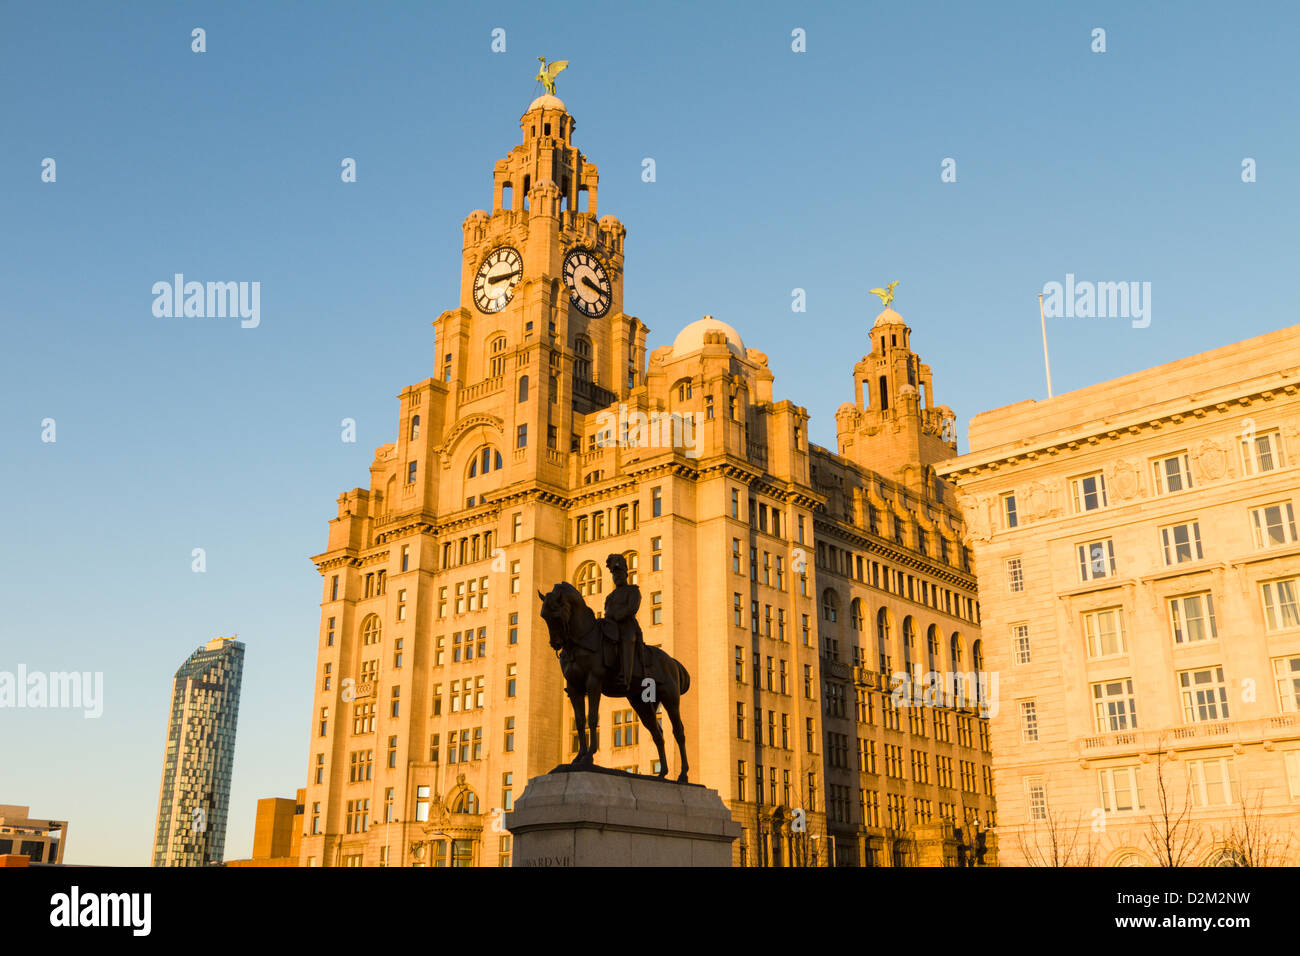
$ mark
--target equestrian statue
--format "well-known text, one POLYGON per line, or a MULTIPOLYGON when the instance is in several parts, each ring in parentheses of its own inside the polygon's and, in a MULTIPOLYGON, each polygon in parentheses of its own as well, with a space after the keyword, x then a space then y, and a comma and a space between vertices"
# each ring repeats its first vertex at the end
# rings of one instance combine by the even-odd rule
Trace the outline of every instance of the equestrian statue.
POLYGON ((605 563, 616 585, 605 601, 604 616, 598 619, 575 587, 567 582, 557 583, 548 595, 537 591, 542 602, 541 617, 548 627, 550 647, 556 650, 573 710, 580 747, 571 765, 576 768, 592 767, 599 747, 599 708, 601 695, 625 699, 651 735, 658 750, 661 779, 668 774, 664 737, 656 717, 661 703, 669 716, 682 765, 676 782, 688 783, 685 730, 680 715, 680 697, 689 690, 690 678, 684 666, 659 648, 645 646, 636 616, 640 603, 640 588, 628 582, 628 565, 621 554, 610 554, 605 563))

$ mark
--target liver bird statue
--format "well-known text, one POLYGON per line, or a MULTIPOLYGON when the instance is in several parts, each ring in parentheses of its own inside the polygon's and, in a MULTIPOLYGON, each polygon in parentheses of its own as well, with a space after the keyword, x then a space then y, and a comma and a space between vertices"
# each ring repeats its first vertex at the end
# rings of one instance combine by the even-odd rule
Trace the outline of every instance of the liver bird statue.
POLYGON ((568 61, 555 61, 548 66, 545 57, 537 57, 542 64, 537 75, 536 80, 542 84, 547 94, 555 95, 555 77, 568 66, 568 61))
POLYGON ((888 284, 887 288, 874 288, 869 290, 870 294, 877 295, 881 300, 884 307, 889 308, 894 296, 894 289, 900 282, 897 280, 888 284))

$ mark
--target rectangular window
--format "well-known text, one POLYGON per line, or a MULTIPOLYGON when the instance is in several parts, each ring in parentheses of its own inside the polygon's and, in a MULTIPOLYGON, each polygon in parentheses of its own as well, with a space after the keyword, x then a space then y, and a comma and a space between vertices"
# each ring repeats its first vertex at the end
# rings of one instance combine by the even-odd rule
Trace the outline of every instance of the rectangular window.
POLYGON ((1166 527, 1160 530, 1165 565, 1173 565, 1201 559, 1203 556, 1198 522, 1193 521, 1166 527))
POLYGON ((1244 474, 1248 476, 1270 472, 1282 467, 1285 463, 1282 451, 1280 435, 1277 429, 1254 435, 1246 433, 1241 440, 1241 450, 1244 474))
POLYGON ((663 609, 662 592, 657 591, 651 593, 651 621, 652 625, 658 625, 663 623, 663 609))
POLYGON ((1093 659, 1118 655, 1126 653, 1126 647, 1121 608, 1109 608, 1085 613, 1083 617, 1088 656, 1093 659))
POLYGON ((416 484, 418 463, 415 461, 408 462, 407 484, 416 484))
POLYGON ((742 574, 741 540, 737 538, 732 538, 732 570, 734 574, 742 574))
POLYGON ((1092 474, 1072 479, 1070 483, 1074 512, 1081 513, 1102 508, 1107 505, 1104 475, 1100 471, 1092 474))
POLYGON ((1025 786, 1030 819, 1034 821, 1042 821, 1047 819, 1047 803, 1044 784, 1042 777, 1035 776, 1026 778, 1025 786))
POLYGON ((525 423, 517 426, 516 435, 516 447, 521 449, 527 447, 527 424, 525 423))
POLYGON ((1226 806, 1235 802, 1238 789, 1234 760, 1228 757, 1191 760, 1187 761, 1187 767, 1191 804, 1200 807, 1226 806))
POLYGON ((406 621, 406 603, 407 589, 399 589, 397 593, 397 602, 396 617, 397 621, 406 621))
POLYGON ((1038 719, 1036 708, 1036 701, 1032 700, 1019 701, 1019 711, 1021 720, 1022 742, 1037 742, 1039 738, 1038 719))
POLYGON ((1296 591, 1297 578, 1262 583, 1261 587, 1267 630, 1272 631, 1300 626, 1300 614, 1297 610, 1296 591))
POLYGON ((403 545, 401 551, 401 560, 400 569, 403 573, 409 570, 410 552, 410 545, 403 545))
POLYGON ((1011 593, 1021 593, 1024 589, 1024 582, 1022 566, 1022 559, 1019 557, 1011 558, 1006 561, 1006 569, 1008 588, 1011 593))
POLYGON ((1188 723, 1224 720, 1229 718, 1227 690, 1222 667, 1213 667, 1179 672, 1178 676, 1183 705, 1184 719, 1188 723))
POLYGON ((1137 729, 1137 722, 1132 680, 1128 678, 1092 684, 1092 690, 1097 732, 1102 733, 1137 729))
POLYGON ((1212 595, 1207 592, 1171 598, 1169 602, 1171 621, 1175 643, 1179 644, 1192 643, 1217 639, 1217 630, 1212 595))
POLYGON ((1031 662, 1031 653, 1029 629, 1028 624, 1021 623, 1012 625, 1014 659, 1016 664, 1027 664, 1031 662))
POLYGON ((1113 542, 1110 538, 1077 545, 1076 550, 1082 582, 1114 576, 1116 571, 1113 542))
POLYGON ((1283 713, 1293 713, 1300 712, 1300 656, 1273 660, 1273 670, 1278 698, 1279 709, 1283 713))
POLYGON ((1284 753, 1284 763, 1288 783, 1290 799, 1295 800, 1300 799, 1300 750, 1289 750, 1284 753))
POLYGON ((1174 494, 1191 488, 1193 484, 1186 452, 1155 460, 1152 462, 1155 493, 1159 495, 1174 494))
POLYGON ((743 626, 742 613, 742 595, 739 593, 733 593, 733 625, 737 627, 743 626))
POLYGON ((1142 799, 1138 777, 1138 766, 1129 766, 1106 768, 1098 771, 1101 806, 1108 812, 1128 812, 1142 809, 1144 805, 1142 799))
POLYGON ((662 537, 654 537, 651 539, 652 559, 652 571, 662 571, 662 537))
POLYGON ((660 517, 662 514, 662 487, 656 487, 652 489, 652 517, 660 517))
POLYGON ((1297 539, 1296 527, 1292 503, 1288 501, 1259 507, 1250 511, 1256 547, 1262 549, 1295 543, 1297 539))
POLYGON ((1003 526, 1006 529, 1015 529, 1018 525, 1016 498, 1013 492, 1001 495, 1003 526))

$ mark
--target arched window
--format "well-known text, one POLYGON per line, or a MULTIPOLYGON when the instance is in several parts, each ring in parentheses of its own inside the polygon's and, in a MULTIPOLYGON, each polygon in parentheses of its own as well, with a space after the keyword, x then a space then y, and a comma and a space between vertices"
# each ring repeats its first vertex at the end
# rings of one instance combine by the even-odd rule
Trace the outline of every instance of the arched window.
POLYGON ((1214 852, 1207 862, 1207 866, 1218 867, 1247 867, 1247 861, 1243 853, 1236 848, 1224 847, 1214 852))
POLYGON ((838 599, 833 589, 828 588, 823 591, 822 599, 823 617, 827 622, 834 623, 837 621, 838 599))
POLYGON ((476 794, 472 791, 467 789, 461 792, 454 800, 451 810, 452 813, 477 815, 479 812, 479 802, 476 794))
POLYGON ((877 640, 878 662, 880 672, 887 675, 891 673, 892 669, 891 644, 892 640, 892 624, 888 610, 882 606, 877 613, 877 640))
POLYGON ((467 474, 468 479, 483 475, 487 475, 490 471, 502 469, 503 461, 500 451, 491 446, 481 446, 471 458, 467 474))
POLYGON ((914 683, 917 679, 915 657, 915 625, 914 620, 910 615, 905 617, 903 624, 903 653, 904 669, 914 683))
POLYGON ((602 588, 602 576, 600 566, 589 560, 578 568, 576 576, 576 586, 582 595, 591 596, 599 594, 602 588))
POLYGON ((628 551, 623 556, 628 566, 628 582, 633 585, 637 584, 638 561, 639 561, 637 552, 633 551, 628 551))
POLYGON ((937 672, 939 664, 940 648, 939 631, 937 625, 932 624, 928 629, 927 642, 927 668, 929 672, 937 672))
POLYGON ((413 441, 418 439, 420 431, 420 415, 415 415, 411 417, 410 428, 410 433, 409 438, 413 441))
POLYGON ((576 338, 574 349, 575 353, 574 370, 575 378, 581 381, 589 382, 593 381, 592 374, 592 366, 593 350, 591 341, 586 335, 580 335, 576 338))
POLYGON ((505 352, 507 343, 505 335, 499 335, 491 340, 489 344, 489 377, 499 377, 504 374, 506 361, 505 352))
POLYGON ((676 383, 677 397, 679 402, 684 402, 690 400, 693 394, 692 383, 690 379, 683 379, 676 383))
POLYGON ((364 619, 361 626, 363 645, 367 645, 379 643, 382 637, 382 627, 379 615, 371 614, 364 619))
POLYGON ((976 640, 973 645, 972 652, 972 657, 973 665, 976 671, 981 671, 984 667, 984 662, 982 650, 982 640, 976 640))
POLYGON ((854 631, 863 631, 865 622, 864 617, 863 603, 861 598, 854 598, 851 603, 851 625, 854 631))
POLYGON ((529 377, 525 375, 520 377, 518 387, 518 402, 522 403, 527 401, 529 392, 529 377))
POLYGON ((883 375, 879 377, 879 410, 888 410, 888 394, 887 377, 883 375))
POLYGON ((953 676, 952 693, 958 707, 965 706, 962 689, 963 685, 961 674, 963 666, 963 644, 961 636, 958 632, 953 632, 950 639, 950 652, 951 668, 953 676))

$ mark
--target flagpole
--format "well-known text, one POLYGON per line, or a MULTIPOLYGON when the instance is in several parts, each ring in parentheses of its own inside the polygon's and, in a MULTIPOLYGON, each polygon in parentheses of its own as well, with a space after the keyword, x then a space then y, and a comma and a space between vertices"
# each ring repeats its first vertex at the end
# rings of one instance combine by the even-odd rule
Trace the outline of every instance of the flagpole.
POLYGON ((1049 398, 1053 397, 1048 349, 1043 301, 1043 295, 1040 291, 1038 295, 1038 299, 1040 307, 1040 320, 1042 332, 1047 388, 1049 398))

